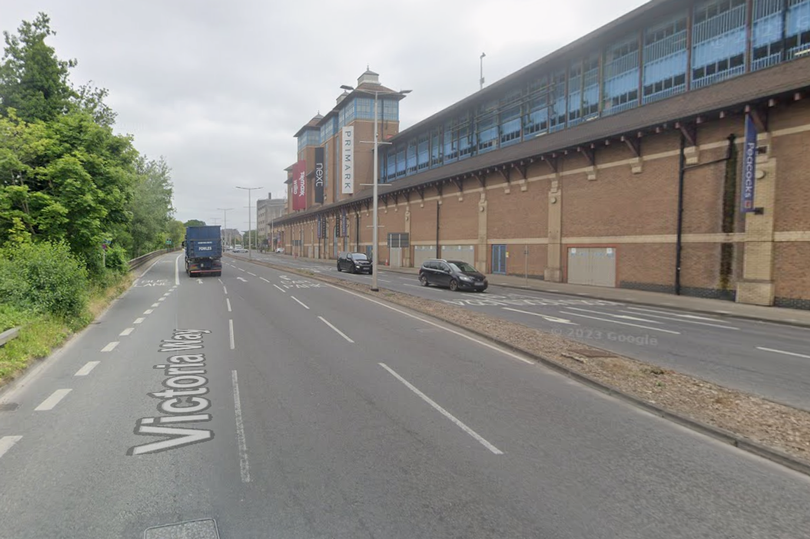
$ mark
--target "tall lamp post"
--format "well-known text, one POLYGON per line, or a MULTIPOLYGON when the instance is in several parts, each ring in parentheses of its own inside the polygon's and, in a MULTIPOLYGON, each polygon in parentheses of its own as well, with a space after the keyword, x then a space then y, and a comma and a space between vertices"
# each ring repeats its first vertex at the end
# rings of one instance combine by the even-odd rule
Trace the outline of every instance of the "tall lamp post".
POLYGON ((250 233, 252 224, 251 217, 251 191, 261 189, 264 187, 242 187, 236 186, 237 189, 246 190, 248 191, 249 200, 248 209, 249 218, 248 237, 248 247, 249 259, 252 258, 252 255, 250 247, 250 233))
MULTIPOLYGON (((355 91, 374 95, 374 123, 373 146, 373 204, 372 243, 372 282, 371 291, 378 291, 378 192, 378 177, 379 171, 378 148, 379 144, 378 129, 378 97, 380 94, 387 95, 404 95, 410 93, 412 90, 402 90, 398 92, 386 92, 357 89, 347 85, 341 85, 340 88, 349 91, 355 91)), ((387 142, 383 144, 391 144, 387 142)))
POLYGON ((223 235, 225 242, 226 245, 228 245, 227 230, 227 211, 229 211, 233 209, 234 208, 217 208, 217 210, 219 210, 223 211, 223 235))
POLYGON ((482 52, 480 58, 480 91, 481 89, 482 91, 485 80, 483 74, 483 59, 486 55, 486 54, 482 52))

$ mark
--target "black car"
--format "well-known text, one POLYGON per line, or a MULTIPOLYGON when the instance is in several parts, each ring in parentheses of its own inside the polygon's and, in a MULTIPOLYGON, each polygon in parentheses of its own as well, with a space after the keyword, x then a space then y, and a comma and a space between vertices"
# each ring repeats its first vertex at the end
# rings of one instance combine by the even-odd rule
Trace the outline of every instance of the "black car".
POLYGON ((419 281, 424 286, 433 285, 446 286, 452 290, 467 289, 481 292, 487 289, 488 285, 486 277, 465 261, 433 259, 424 262, 419 271, 419 281))
POLYGON ((352 273, 365 273, 372 274, 372 262, 364 253, 350 252, 343 252, 345 253, 340 253, 337 262, 337 270, 340 272, 346 270, 350 271, 352 273))

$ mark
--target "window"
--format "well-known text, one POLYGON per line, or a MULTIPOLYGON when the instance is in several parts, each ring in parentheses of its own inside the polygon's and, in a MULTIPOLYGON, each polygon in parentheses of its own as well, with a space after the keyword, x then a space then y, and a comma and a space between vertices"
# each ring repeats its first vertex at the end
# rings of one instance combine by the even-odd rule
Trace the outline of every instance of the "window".
POLYGON ((459 159, 463 159, 468 157, 472 154, 474 146, 473 133, 468 115, 460 117, 457 121, 458 125, 458 145, 459 159))
POLYGON ((598 116, 599 110, 599 78, 600 64, 599 55, 595 54, 581 60, 573 61, 569 67, 568 86, 568 126, 572 127, 584 121, 598 116))
POLYGON ((299 155, 302 151, 303 152, 306 147, 307 140, 306 133, 302 133, 297 139, 298 143, 298 149, 299 155))
POLYGON ((306 131, 307 137, 307 146, 320 146, 320 129, 309 129, 306 131))
POLYGON ((408 142, 407 149, 407 175, 414 174, 417 170, 417 142, 414 138, 408 142))
POLYGON ((397 146, 396 159, 396 176, 397 178, 405 176, 406 172, 406 163, 405 156, 406 148, 405 144, 401 144, 397 146))
POLYGON ((443 140, 444 144, 444 162, 447 163, 455 161, 458 159, 458 145, 456 123, 455 119, 445 123, 443 140))
POLYGON ((440 129, 434 129, 431 134, 430 165, 432 167, 442 165, 442 133, 440 129))
POLYGON ((425 133, 418 138, 417 147, 417 166, 418 170, 426 169, 430 166, 429 155, 429 141, 430 135, 429 133, 425 133))
POLYGON ((491 101, 478 108, 477 112, 476 125, 478 133, 478 137, 477 151, 482 152, 491 150, 497 148, 498 130, 498 101, 491 101))
POLYGON ((383 102, 382 118, 388 121, 398 121, 398 100, 394 99, 385 99, 381 101, 383 102))
POLYGON ((602 111, 604 115, 614 114, 637 106, 639 98, 639 80, 640 72, 639 41, 638 36, 632 35, 606 49, 604 54, 602 111))
POLYGON ((548 79, 546 76, 534 80, 529 84, 528 89, 526 112, 524 123, 524 140, 547 131, 549 126, 548 117, 548 109, 550 90, 548 79))
POLYGON ((397 162, 396 157, 396 149, 390 148, 386 153, 386 181, 392 181, 396 176, 396 166, 397 162))
POLYGON ((521 137, 521 110, 522 90, 518 90, 508 93, 500 102, 500 115, 499 119, 500 129, 500 142, 501 146, 514 142, 519 141, 521 137))
POLYGON ((754 5, 752 43, 751 71, 754 71, 775 65, 782 60, 783 46, 783 8, 784 0, 755 0, 754 5))
POLYGON ((571 63, 568 72, 568 111, 567 120, 569 127, 577 125, 581 119, 582 87, 582 60, 577 60, 571 63))
POLYGON ((373 120, 374 114, 374 98, 359 97, 355 99, 356 106, 356 110, 355 114, 357 119, 362 119, 373 120))
POLYGON ((323 183, 324 193, 326 193, 326 189, 328 185, 329 158, 329 144, 327 141, 324 145, 324 160, 323 164, 324 166, 323 183))
POLYGON ((643 63, 643 88, 642 103, 647 103, 666 98, 686 90, 686 75, 688 54, 687 49, 687 19, 685 14, 646 30, 644 36, 643 63))
POLYGON ((553 74, 551 81, 551 92, 553 99, 549 113, 549 130, 552 132, 565 128, 566 122, 566 104, 567 100, 566 87, 566 71, 562 69, 553 74))
POLYGON ((786 35, 787 59, 793 59, 798 52, 804 51, 810 49, 810 0, 788 0, 788 11, 786 19, 786 35))
POLYGON ((692 88, 696 89, 742 74, 745 69, 746 37, 746 0, 709 0, 697 4, 694 9, 694 19, 692 33, 692 88))

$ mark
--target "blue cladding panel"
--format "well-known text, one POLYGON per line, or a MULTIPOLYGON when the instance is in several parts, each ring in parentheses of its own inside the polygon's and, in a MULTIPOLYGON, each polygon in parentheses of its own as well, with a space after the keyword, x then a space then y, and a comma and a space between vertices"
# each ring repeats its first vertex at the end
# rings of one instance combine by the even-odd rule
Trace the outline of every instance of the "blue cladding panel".
POLYGON ((614 114, 638 106, 639 98, 640 56, 638 35, 634 35, 608 48, 605 52, 603 71, 604 82, 603 90, 602 115, 614 114))
POLYGON ((666 22, 646 30, 644 35, 643 62, 642 100, 644 104, 666 98, 681 93, 686 90, 686 77, 688 56, 687 47, 686 13, 673 18, 666 22))
POLYGON ((694 7, 692 38, 692 88, 697 89, 744 73, 746 48, 746 0, 712 0, 699 3, 694 7))

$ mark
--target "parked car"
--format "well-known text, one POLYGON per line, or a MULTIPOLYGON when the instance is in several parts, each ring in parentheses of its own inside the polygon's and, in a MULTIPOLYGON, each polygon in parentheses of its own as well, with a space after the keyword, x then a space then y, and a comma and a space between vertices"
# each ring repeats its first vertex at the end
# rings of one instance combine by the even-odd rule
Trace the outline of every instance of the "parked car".
POLYGON ((282 247, 278 247, 277 249, 276 247, 275 253, 279 254, 283 254, 284 252, 284 248, 282 247))
POLYGON ((338 254, 337 267, 338 272, 346 270, 352 273, 365 273, 372 274, 373 268, 371 259, 364 253, 350 252, 343 252, 338 254))
POLYGON ((248 252, 248 250, 241 245, 238 244, 234 246, 233 252, 236 253, 248 252))
POLYGON ((420 283, 424 286, 435 285, 448 287, 453 291, 465 289, 482 292, 488 288, 488 283, 486 277, 467 262, 454 260, 433 259, 423 262, 419 272, 420 283))

